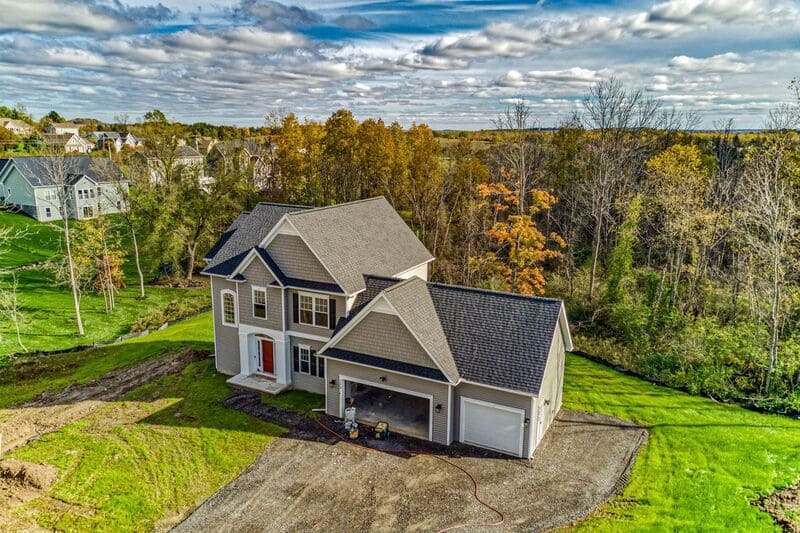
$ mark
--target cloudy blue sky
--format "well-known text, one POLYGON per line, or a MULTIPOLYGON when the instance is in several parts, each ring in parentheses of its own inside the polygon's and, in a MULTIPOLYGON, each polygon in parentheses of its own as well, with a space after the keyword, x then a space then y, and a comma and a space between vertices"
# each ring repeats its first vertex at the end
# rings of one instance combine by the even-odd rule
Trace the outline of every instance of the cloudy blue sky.
POLYGON ((250 125, 262 124, 265 112, 289 109, 302 117, 323 118, 339 107, 348 107, 359 117, 377 116, 407 124, 424 121, 438 128, 478 129, 491 126, 491 118, 509 102, 522 98, 532 106, 541 126, 555 125, 579 105, 581 95, 594 82, 614 75, 632 87, 641 87, 666 105, 700 112, 705 128, 722 119, 734 118, 739 128, 758 127, 769 108, 789 98, 788 82, 800 73, 800 2, 777 0, 667 0, 662 2, 470 0, 323 0, 280 3, 266 0, 0 0, 0 104, 24 103, 36 116, 54 108, 71 117, 93 115, 107 120, 125 111, 134 119, 155 106, 181 120, 250 125))

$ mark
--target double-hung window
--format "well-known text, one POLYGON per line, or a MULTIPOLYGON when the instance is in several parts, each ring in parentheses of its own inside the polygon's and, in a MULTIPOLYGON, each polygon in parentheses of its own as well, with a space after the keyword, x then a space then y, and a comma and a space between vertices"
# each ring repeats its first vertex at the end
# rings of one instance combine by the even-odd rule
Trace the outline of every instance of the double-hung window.
POLYGON ((236 296, 234 292, 229 290, 224 290, 221 292, 222 300, 222 324, 230 326, 235 326, 238 324, 236 296))
POLYGON ((267 293, 265 288, 253 286, 252 289, 252 293, 253 317, 257 318, 266 319, 267 317, 267 293))
POLYGON ((311 325, 321 327, 329 327, 329 302, 327 297, 323 296, 317 296, 306 294, 299 294, 299 306, 298 321, 300 324, 311 325))
POLYGON ((316 351, 305 345, 298 345, 293 347, 293 370, 296 372, 317 377, 324 377, 325 373, 325 367, 324 358, 316 356, 316 351))

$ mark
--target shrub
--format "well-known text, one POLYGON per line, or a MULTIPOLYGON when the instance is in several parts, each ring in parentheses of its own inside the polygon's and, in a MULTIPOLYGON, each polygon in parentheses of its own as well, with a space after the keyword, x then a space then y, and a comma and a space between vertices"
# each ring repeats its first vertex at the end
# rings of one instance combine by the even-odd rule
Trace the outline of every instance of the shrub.
POLYGON ((207 298, 188 298, 181 300, 172 300, 163 308, 153 310, 138 318, 131 328, 131 332, 136 333, 143 331, 157 328, 165 323, 188 317, 208 308, 209 303, 207 298))

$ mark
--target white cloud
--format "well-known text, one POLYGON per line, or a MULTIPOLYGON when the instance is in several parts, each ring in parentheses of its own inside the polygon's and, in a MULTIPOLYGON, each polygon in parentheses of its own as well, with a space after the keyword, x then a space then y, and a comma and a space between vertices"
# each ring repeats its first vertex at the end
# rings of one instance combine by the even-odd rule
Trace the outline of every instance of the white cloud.
POLYGON ((800 15, 794 6, 775 6, 765 0, 672 0, 655 5, 650 10, 631 14, 611 16, 597 15, 549 20, 534 19, 522 23, 510 22, 493 23, 477 33, 447 36, 425 46, 420 52, 425 55, 467 60, 492 57, 517 58, 540 54, 546 50, 584 45, 589 43, 616 41, 625 37, 660 38, 674 37, 696 30, 717 26, 743 24, 763 26, 798 22, 800 15))
POLYGON ((669 64, 670 67, 683 72, 712 73, 743 73, 751 71, 754 65, 743 60, 739 54, 729 52, 704 58, 699 58, 682 55, 673 57, 669 64))

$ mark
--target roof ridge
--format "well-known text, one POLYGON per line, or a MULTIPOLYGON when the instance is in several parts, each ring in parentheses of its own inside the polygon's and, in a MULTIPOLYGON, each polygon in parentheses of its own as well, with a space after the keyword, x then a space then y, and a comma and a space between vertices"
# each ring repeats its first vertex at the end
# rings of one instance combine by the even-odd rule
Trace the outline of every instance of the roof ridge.
POLYGON ((558 303, 563 303, 562 299, 537 296, 532 296, 506 291, 500 291, 482 288, 436 282, 427 281, 427 285, 446 289, 450 289, 471 292, 483 293, 496 296, 511 297, 525 300, 540 301, 558 303))
MULTIPOLYGON (((382 199, 386 198, 382 195, 379 196, 356 200, 348 202, 340 203, 332 205, 324 206, 310 207, 302 213, 304 214, 312 212, 316 212, 328 209, 349 206, 357 204, 382 199)), ((297 213, 289 213, 288 215, 299 214, 297 213)))
POLYGON ((293 204, 273 202, 258 202, 257 205, 261 205, 279 207, 286 207, 299 208, 307 210, 314 208, 310 206, 306 206, 298 204, 293 204))

